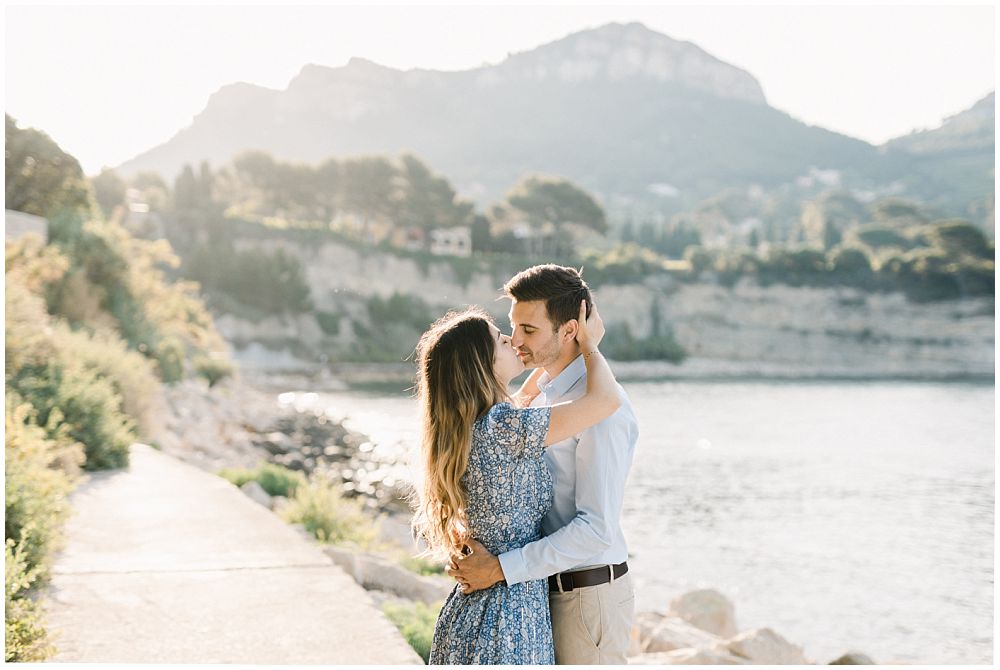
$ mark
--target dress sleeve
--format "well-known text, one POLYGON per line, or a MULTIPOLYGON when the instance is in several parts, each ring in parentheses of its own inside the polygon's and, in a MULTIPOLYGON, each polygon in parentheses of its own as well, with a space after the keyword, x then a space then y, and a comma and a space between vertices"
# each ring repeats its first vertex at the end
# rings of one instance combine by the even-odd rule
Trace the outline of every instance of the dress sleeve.
POLYGON ((514 408, 510 403, 499 403, 489 410, 486 426, 488 432, 498 443, 509 449, 514 456, 532 458, 540 457, 544 448, 544 443, 548 430, 551 411, 551 407, 514 408))

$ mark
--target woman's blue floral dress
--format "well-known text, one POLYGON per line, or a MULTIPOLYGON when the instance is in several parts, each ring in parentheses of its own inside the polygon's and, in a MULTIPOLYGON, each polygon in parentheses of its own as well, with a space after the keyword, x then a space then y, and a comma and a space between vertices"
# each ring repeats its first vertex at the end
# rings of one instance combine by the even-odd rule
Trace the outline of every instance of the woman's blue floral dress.
MULTIPOLYGON (((549 407, 517 409, 508 403, 499 403, 475 423, 468 467, 461 481, 467 492, 467 514, 471 535, 496 555, 542 538, 540 522, 552 503, 553 491, 551 475, 542 456, 551 411, 549 407)), ((456 587, 448 597, 437 619, 429 662, 433 664, 555 664, 546 580, 534 580, 509 586, 505 582, 465 595, 456 587)))

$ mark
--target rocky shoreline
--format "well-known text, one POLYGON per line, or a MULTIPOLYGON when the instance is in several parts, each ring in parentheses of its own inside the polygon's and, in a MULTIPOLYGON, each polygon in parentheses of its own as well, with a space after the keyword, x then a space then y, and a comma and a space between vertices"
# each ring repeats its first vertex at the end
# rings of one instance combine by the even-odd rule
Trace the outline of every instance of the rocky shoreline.
MULTIPOLYGON (((363 498, 373 526, 379 528, 378 550, 365 550, 355 546, 322 544, 322 550, 369 592, 378 605, 391 603, 439 605, 453 589, 454 583, 445 576, 419 574, 403 565, 419 550, 409 532, 409 509, 405 501, 407 493, 400 484, 379 478, 379 463, 372 460, 372 444, 365 435, 349 430, 320 410, 300 408, 275 396, 276 390, 289 388, 286 382, 303 381, 301 375, 268 379, 250 375, 248 380, 238 377, 209 388, 202 380, 187 380, 164 391, 162 425, 155 439, 158 449, 214 474, 225 468, 253 468, 263 461, 277 464, 306 474, 321 473, 338 477, 346 494, 363 498)), ((662 611, 638 613, 632 633, 630 664, 816 664, 798 647, 767 627, 738 632, 733 604, 720 592, 705 589, 678 595, 662 611)), ((240 487, 246 495, 272 511, 280 511, 285 499, 268 495, 254 480, 240 487)), ((832 664, 870 664, 874 661, 858 652, 848 652, 832 664)), ((310 388, 324 389, 324 378, 310 379, 310 388)), ((303 527, 299 532, 316 541, 303 527)), ((334 389, 335 378, 326 378, 334 389)))
MULTIPOLYGON (((824 366, 711 359, 692 357, 678 365, 663 361, 610 361, 617 378, 624 382, 657 381, 767 382, 812 382, 835 381, 878 382, 904 381, 911 382, 939 382, 994 383, 995 375, 984 367, 973 368, 900 362, 894 365, 866 366, 828 365, 824 366)), ((391 363, 365 363, 322 365, 299 360, 293 365, 283 358, 272 365, 265 363, 259 356, 251 363, 245 360, 241 364, 246 373, 262 385, 280 387, 273 380, 287 380, 289 386, 307 386, 314 391, 342 391, 349 388, 343 379, 352 379, 352 386, 393 386, 397 388, 409 387, 413 382, 413 364, 409 362, 391 363)), ((240 361, 240 352, 236 351, 236 358, 240 361)))

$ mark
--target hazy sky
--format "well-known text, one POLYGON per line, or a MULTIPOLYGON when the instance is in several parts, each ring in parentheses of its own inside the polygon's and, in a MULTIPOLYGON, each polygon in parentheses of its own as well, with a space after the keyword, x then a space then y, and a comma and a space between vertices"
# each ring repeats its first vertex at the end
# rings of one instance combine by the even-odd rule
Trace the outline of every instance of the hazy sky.
POLYGON ((465 69, 503 60, 509 52, 525 51, 576 31, 612 22, 638 21, 671 37, 694 42, 714 56, 750 72, 760 81, 769 103, 803 121, 876 143, 918 128, 935 127, 946 116, 966 108, 994 88, 995 9, 986 4, 962 7, 906 6, 869 7, 859 5, 767 7, 745 5, 724 7, 646 6, 626 7, 418 6, 177 7, 6 7, 6 109, 21 125, 41 128, 81 161, 87 173, 96 173, 102 165, 115 165, 170 138, 204 108, 209 96, 223 85, 242 80, 282 90, 307 62, 339 67, 356 55, 396 68, 465 69))

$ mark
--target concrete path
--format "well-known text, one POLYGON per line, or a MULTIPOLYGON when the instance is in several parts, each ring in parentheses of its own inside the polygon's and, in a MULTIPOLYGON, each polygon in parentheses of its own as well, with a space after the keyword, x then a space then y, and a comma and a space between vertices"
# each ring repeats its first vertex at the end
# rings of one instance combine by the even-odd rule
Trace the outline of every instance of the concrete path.
POLYGON ((132 445, 130 468, 93 474, 71 495, 73 514, 66 527, 66 548, 56 557, 47 605, 48 627, 58 651, 54 661, 92 663, 401 664, 423 663, 363 590, 309 540, 227 482, 143 445, 132 445))

